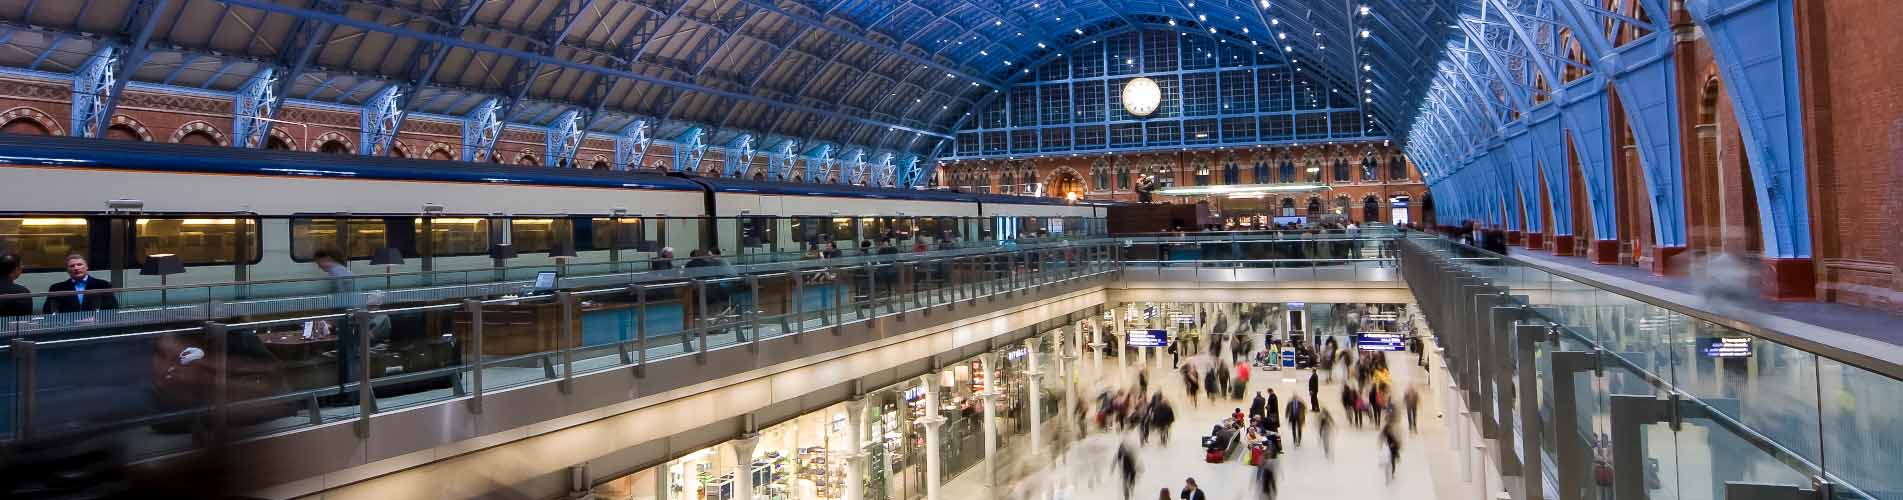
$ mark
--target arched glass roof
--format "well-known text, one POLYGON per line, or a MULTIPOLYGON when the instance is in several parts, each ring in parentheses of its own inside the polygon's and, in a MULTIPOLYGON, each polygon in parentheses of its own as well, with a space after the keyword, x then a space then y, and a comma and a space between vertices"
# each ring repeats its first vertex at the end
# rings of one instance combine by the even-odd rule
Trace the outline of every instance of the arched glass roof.
POLYGON ((785 0, 24 0, 0 5, 0 65, 31 72, 73 74, 104 46, 119 48, 130 81, 234 92, 253 75, 270 67, 278 77, 279 97, 360 107, 386 87, 399 86, 406 111, 457 116, 492 98, 502 101, 508 123, 545 125, 569 109, 585 112, 589 130, 609 133, 638 118, 661 124, 655 135, 665 138, 693 126, 709 130, 716 145, 744 133, 774 138, 930 154, 945 146, 965 115, 1036 65, 1071 47, 1123 31, 1161 27, 1208 32, 1235 42, 1284 47, 1282 53, 1339 82, 1364 82, 1372 92, 1371 112, 1393 124, 1393 136, 1404 136, 1447 37, 1456 0, 785 0))

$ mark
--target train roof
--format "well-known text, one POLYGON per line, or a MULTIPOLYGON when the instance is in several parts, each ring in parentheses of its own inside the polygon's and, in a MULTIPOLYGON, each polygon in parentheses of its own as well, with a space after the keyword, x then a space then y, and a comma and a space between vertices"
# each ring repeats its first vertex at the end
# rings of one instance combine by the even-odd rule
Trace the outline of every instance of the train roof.
POLYGON ((223 148, 133 141, 113 141, 67 137, 0 134, 0 163, 42 166, 299 177, 329 177, 366 179, 598 187, 616 187, 665 190, 700 191, 701 187, 687 180, 649 172, 608 171, 495 164, 257 149, 223 148))

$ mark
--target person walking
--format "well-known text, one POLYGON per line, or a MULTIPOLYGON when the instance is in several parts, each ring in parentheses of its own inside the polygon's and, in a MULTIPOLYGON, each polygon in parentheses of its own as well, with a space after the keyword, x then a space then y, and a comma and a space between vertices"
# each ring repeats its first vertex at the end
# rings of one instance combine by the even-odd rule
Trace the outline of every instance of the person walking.
POLYGON ((1172 342, 1168 345, 1167 350, 1171 357, 1172 367, 1174 369, 1180 368, 1179 342, 1172 342))
POLYGON ((1274 463, 1275 459, 1271 456, 1265 457, 1255 465, 1255 479, 1260 492, 1260 498, 1267 500, 1275 498, 1277 491, 1274 463))
POLYGON ((1296 447, 1302 443, 1303 429, 1307 412, 1305 403, 1299 398, 1291 398, 1287 410, 1287 418, 1290 429, 1292 442, 1296 447))
POLYGON ((1195 479, 1193 477, 1185 479, 1185 485, 1180 495, 1180 500, 1207 500, 1205 492, 1200 489, 1195 479))
POLYGON ((1150 412, 1151 426, 1155 428, 1155 431, 1160 433, 1160 441, 1163 447, 1167 447, 1169 443, 1170 430, 1174 422, 1174 414, 1173 409, 1161 393, 1153 395, 1150 406, 1150 412))
POLYGON ((1133 492, 1135 481, 1138 474, 1137 463, 1132 451, 1127 444, 1119 444, 1115 459, 1117 468, 1121 478, 1123 487, 1123 498, 1128 499, 1133 492))
POLYGON ((1198 402, 1198 378, 1192 369, 1184 366, 1180 371, 1184 377, 1185 389, 1189 400, 1195 407, 1198 402))
POLYGON ((1318 374, 1316 369, 1311 368, 1311 376, 1308 381, 1308 392, 1310 396, 1309 401, 1313 403, 1313 411, 1317 412, 1321 411, 1318 395, 1319 385, 1318 378, 1318 374))
POLYGON ((1398 462, 1400 455, 1400 445, 1397 426, 1393 420, 1389 420, 1388 425, 1382 425, 1381 442, 1387 449, 1389 453, 1388 472, 1388 476, 1391 481, 1394 478, 1398 469, 1398 462))
POLYGON ((1332 457, 1331 436, 1334 425, 1334 421, 1331 413, 1325 410, 1319 411, 1318 428, 1318 436, 1320 437, 1325 456, 1332 457))
POLYGON ((1416 420, 1420 401, 1420 397, 1419 392, 1415 386, 1410 385, 1404 395, 1404 402, 1406 413, 1407 421, 1410 433, 1418 433, 1416 420))

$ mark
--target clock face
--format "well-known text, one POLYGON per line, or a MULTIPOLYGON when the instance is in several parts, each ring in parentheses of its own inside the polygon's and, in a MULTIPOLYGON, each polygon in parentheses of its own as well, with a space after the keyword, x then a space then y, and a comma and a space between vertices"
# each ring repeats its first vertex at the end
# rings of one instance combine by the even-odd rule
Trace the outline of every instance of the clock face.
POLYGON ((1160 101, 1160 90, 1155 81, 1145 77, 1138 77, 1127 82, 1122 91, 1122 99, 1124 107, 1130 114, 1140 117, 1147 116, 1156 111, 1160 101))

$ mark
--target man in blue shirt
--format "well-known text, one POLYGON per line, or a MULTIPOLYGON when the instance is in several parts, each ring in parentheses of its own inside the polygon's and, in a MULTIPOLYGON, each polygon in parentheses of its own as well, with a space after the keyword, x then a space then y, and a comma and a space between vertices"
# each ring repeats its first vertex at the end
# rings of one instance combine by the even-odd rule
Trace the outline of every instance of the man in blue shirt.
POLYGON ((77 254, 71 254, 66 257, 66 267, 70 279, 50 285, 49 293, 68 292, 82 292, 75 295, 48 296, 43 305, 43 313, 50 314, 60 313, 117 309, 119 307, 115 294, 97 292, 113 288, 113 284, 108 281, 89 276, 89 266, 86 258, 77 254))

